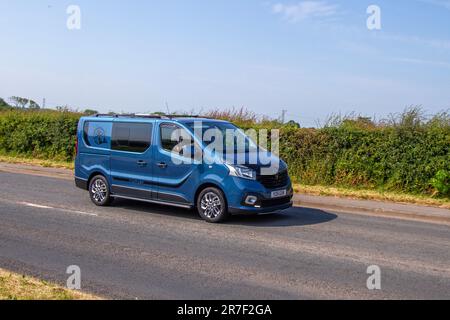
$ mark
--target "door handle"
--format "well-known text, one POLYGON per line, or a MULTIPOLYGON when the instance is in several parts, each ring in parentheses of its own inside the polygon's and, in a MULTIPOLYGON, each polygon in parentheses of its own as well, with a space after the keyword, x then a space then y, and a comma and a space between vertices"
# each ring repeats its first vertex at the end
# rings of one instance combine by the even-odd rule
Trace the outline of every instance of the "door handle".
POLYGON ((138 166, 144 167, 147 166, 147 162, 143 160, 138 160, 140 161, 137 161, 138 166))
POLYGON ((163 162, 161 162, 157 164, 158 167, 163 169, 167 168, 167 164, 163 162))

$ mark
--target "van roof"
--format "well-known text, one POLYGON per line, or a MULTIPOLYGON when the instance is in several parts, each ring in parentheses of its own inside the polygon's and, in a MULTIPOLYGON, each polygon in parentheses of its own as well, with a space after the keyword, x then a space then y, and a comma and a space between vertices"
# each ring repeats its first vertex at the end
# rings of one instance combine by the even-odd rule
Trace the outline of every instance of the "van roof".
POLYGON ((203 121, 226 122, 226 121, 215 119, 198 116, 186 115, 175 115, 143 114, 97 114, 85 117, 83 118, 90 119, 97 118, 95 119, 104 118, 118 119, 118 118, 126 120, 141 120, 139 121, 146 120, 169 120, 176 121, 182 123, 187 123, 197 121, 203 121))

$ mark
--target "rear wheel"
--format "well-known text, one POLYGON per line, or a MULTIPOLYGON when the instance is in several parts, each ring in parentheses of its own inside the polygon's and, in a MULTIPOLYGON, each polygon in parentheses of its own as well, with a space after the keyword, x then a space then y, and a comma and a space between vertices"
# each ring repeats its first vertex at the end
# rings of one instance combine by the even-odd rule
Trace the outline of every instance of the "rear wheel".
POLYGON ((216 188, 210 187, 202 191, 198 197, 197 202, 197 209, 201 217, 207 222, 216 223, 224 221, 229 217, 228 210, 224 195, 220 190, 216 188))
POLYGON ((100 206, 108 206, 111 202, 110 190, 108 182, 104 176, 100 175, 98 175, 91 179, 89 186, 89 191, 91 200, 95 205, 100 206))

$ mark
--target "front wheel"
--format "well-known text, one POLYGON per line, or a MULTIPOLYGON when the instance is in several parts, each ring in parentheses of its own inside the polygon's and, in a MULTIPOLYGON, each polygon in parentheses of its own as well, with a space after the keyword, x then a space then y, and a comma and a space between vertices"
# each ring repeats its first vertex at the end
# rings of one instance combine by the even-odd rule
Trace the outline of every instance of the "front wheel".
POLYGON ((200 216, 207 222, 216 223, 224 221, 229 217, 228 210, 224 195, 219 189, 210 187, 212 188, 207 188, 200 193, 197 200, 197 208, 200 216))
POLYGON ((95 205, 100 206, 107 206, 111 203, 111 199, 109 186, 108 182, 105 177, 99 175, 92 178, 92 179, 89 185, 89 191, 91 200, 95 205))

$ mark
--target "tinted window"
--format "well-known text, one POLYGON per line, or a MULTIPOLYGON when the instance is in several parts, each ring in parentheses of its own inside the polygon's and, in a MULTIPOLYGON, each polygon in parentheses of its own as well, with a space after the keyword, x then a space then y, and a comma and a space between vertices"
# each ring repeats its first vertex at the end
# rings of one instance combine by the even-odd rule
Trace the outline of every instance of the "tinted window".
POLYGON ((110 140, 112 124, 107 122, 85 121, 83 129, 83 139, 86 145, 90 147, 109 149, 110 145, 110 140))
POLYGON ((91 146, 91 144, 89 140, 89 122, 85 122, 84 127, 83 134, 84 140, 86 144, 86 145, 91 146))
POLYGON ((188 145, 193 143, 191 135, 187 131, 180 127, 176 125, 172 124, 163 124, 160 126, 161 138, 161 147, 165 150, 171 152, 180 153, 180 148, 184 145, 188 145))
POLYGON ((146 123, 114 123, 113 127, 112 144, 112 149, 114 150, 130 152, 143 153, 150 147, 151 143, 152 124, 146 123))

